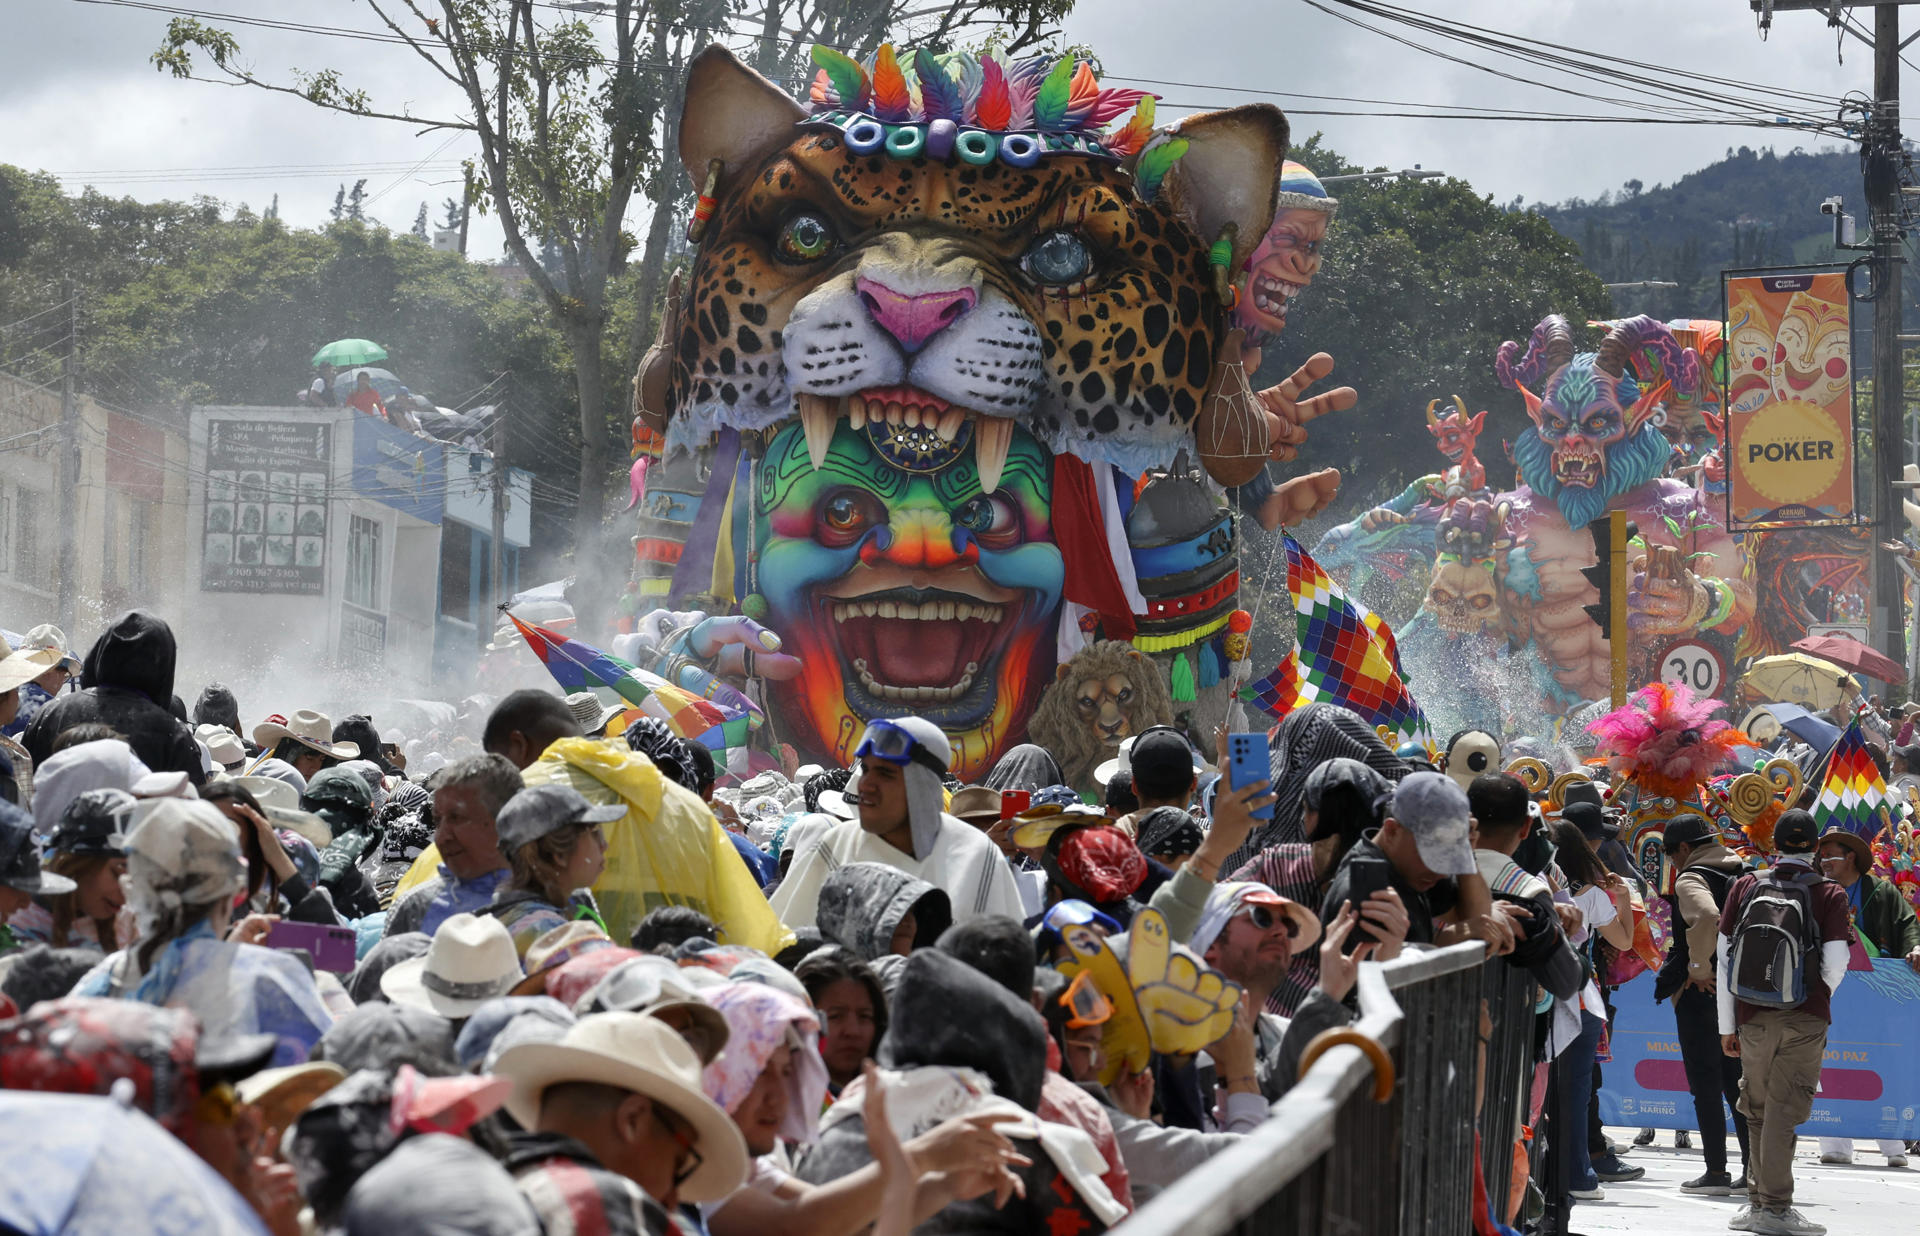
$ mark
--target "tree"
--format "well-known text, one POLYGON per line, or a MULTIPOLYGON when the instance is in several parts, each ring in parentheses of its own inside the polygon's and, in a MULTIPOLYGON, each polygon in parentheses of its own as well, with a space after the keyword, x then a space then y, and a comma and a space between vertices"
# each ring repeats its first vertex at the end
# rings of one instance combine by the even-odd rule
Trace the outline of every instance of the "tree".
POLYGON ((357 180, 347 195, 344 217, 352 222, 364 222, 366 217, 364 207, 366 178, 357 180))
POLYGON ((330 211, 330 218, 336 222, 341 221, 346 215, 346 187, 343 181, 338 190, 330 211))
MULTIPOLYGON (((465 110, 450 116, 422 116, 380 105, 333 68, 293 69, 284 81, 262 76, 244 61, 234 35, 191 17, 174 18, 151 61, 182 79, 209 64, 220 80, 298 96, 317 106, 357 116, 403 121, 424 130, 468 131, 479 141, 468 200, 498 214, 509 256, 525 271, 565 339, 573 366, 582 437, 576 527, 577 568, 592 593, 583 625, 595 628, 612 596, 615 561, 591 564, 615 462, 612 428, 624 410, 623 385, 606 375, 610 285, 638 242, 622 226, 633 197, 644 192, 655 208, 640 279, 633 344, 647 336, 675 215, 690 189, 678 164, 673 120, 687 65, 707 44, 743 38, 731 25, 739 11, 736 0, 613 0, 596 10, 597 24, 535 0, 368 0, 368 7, 391 34, 461 92, 465 110), (532 246, 550 236, 559 250, 564 281, 542 267, 532 246)), ((899 0, 764 0, 761 47, 786 40, 802 50, 811 39, 869 46, 906 18, 947 38, 966 15, 1008 14, 1015 25, 1037 30, 1072 0, 951 0, 912 12, 899 0), (843 37, 851 29, 870 35, 861 41, 843 37)))
POLYGON ((426 201, 421 201, 410 234, 419 240, 426 241, 430 240, 428 207, 426 201))
POLYGON ((443 230, 459 230, 465 209, 464 202, 460 199, 449 197, 443 201, 443 216, 439 226, 443 230))
POLYGON ((278 195, 276 192, 273 196, 271 204, 263 216, 263 219, 269 219, 278 220, 280 217, 278 195))

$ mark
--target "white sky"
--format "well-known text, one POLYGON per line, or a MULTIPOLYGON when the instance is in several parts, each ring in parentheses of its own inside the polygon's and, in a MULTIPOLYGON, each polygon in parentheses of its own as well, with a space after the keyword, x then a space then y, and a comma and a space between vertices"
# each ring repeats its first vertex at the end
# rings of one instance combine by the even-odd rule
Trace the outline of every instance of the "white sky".
MULTIPOLYGON (((396 230, 408 228, 423 199, 437 220, 440 200, 457 191, 459 159, 475 153, 472 139, 325 113, 297 99, 247 89, 175 81, 149 65, 170 13, 80 0, 8 0, 5 17, 11 51, 0 91, 0 161, 74 176, 67 182, 146 199, 209 194, 262 209, 277 192, 283 218, 296 226, 322 223, 340 182, 367 176, 372 216, 396 230)), ((1575 99, 1406 48, 1317 11, 1300 0, 1081 0, 1066 35, 1095 48, 1113 78, 1158 78, 1210 86, 1160 86, 1163 120, 1205 107, 1252 100, 1225 87, 1536 112, 1627 114, 1619 107, 1575 99)), ((1352 109, 1352 104, 1281 99, 1299 141, 1319 129, 1344 156, 1368 166, 1421 164, 1463 177, 1499 201, 1592 197, 1625 181, 1668 182, 1721 156, 1728 146, 1825 147, 1802 133, 1725 126, 1585 125, 1304 115, 1304 108, 1352 109)), ((1780 13, 1770 42, 1761 42, 1745 0, 1399 0, 1429 13, 1566 46, 1833 97, 1871 87, 1871 52, 1850 38, 1838 63, 1835 36, 1816 13, 1780 13)), ((387 109, 444 115, 458 108, 450 87, 402 46, 234 26, 245 56, 263 75, 285 80, 288 68, 333 66, 387 109)), ((220 0, 214 10, 360 31, 379 28, 374 14, 356 0, 220 0)), ((1413 36, 1527 78, 1550 76, 1537 68, 1413 36)), ((501 251, 497 229, 476 218, 471 253, 481 259, 501 251)), ((1907 71, 1904 91, 1920 91, 1920 74, 1907 71)), ((1920 29, 1920 9, 1908 9, 1905 25, 1920 29)))

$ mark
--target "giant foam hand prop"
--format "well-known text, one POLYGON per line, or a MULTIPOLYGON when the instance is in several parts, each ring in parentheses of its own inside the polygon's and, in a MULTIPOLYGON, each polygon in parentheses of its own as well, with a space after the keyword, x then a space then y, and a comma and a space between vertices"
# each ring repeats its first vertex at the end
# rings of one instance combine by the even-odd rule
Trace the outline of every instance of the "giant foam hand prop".
POLYGON ((1085 927, 1070 927, 1063 936, 1075 959, 1061 968, 1070 978, 1085 970, 1113 1010, 1102 1032, 1106 1061, 1101 1077, 1103 1085, 1144 1070, 1153 1051, 1168 1055, 1192 1055, 1223 1036, 1229 1029, 1243 992, 1217 972, 1204 967, 1189 951, 1173 946, 1163 915, 1149 908, 1135 915, 1126 938, 1127 960, 1123 963, 1112 943, 1085 927))

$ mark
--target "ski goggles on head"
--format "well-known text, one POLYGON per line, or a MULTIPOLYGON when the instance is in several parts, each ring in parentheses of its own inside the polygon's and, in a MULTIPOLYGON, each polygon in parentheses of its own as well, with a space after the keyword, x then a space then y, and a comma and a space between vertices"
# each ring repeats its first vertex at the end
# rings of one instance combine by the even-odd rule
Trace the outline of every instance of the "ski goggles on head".
POLYGON ((863 760, 871 758, 898 765, 917 763, 929 769, 943 779, 948 773, 947 766, 924 747, 914 735, 902 727, 887 720, 876 720, 869 723, 855 752, 855 757, 863 760))

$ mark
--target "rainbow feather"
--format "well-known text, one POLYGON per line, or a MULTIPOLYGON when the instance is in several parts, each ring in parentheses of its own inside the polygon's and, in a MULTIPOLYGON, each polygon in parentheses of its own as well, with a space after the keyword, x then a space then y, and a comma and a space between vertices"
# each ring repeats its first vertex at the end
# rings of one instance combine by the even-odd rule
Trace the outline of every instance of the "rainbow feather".
POLYGON ((1015 132, 1034 127, 1034 106, 1037 93, 1050 71, 1049 62, 1042 58, 1028 58, 1014 63, 1007 71, 1010 113, 1007 128, 1015 132))
POLYGON ((1133 115, 1126 124, 1104 139, 1103 143, 1110 152, 1122 158, 1128 157, 1142 149, 1153 133, 1155 110, 1155 96, 1148 94, 1140 100, 1133 115))
POLYGON ((982 82, 974 111, 974 121, 979 127, 992 131, 1006 131, 1011 119, 1011 100, 1008 80, 1003 67, 997 59, 984 56, 980 63, 982 82))
POLYGON ((845 108, 857 110, 865 106, 869 92, 869 80, 865 69, 856 61, 835 49, 816 44, 811 51, 811 59, 819 68, 811 94, 815 103, 832 103, 845 108), (821 97, 823 81, 829 86, 834 97, 830 100, 821 97))
POLYGON ((975 118, 977 104, 983 85, 983 70, 979 59, 967 53, 957 53, 949 63, 949 67, 957 63, 959 71, 958 76, 959 89, 962 101, 962 109, 956 119, 971 121, 975 118))
POLYGON ((1135 164, 1134 175, 1136 192, 1143 201, 1152 202, 1162 182, 1174 163, 1188 150, 1189 142, 1185 138, 1163 135, 1151 142, 1142 150, 1135 164))
POLYGON ((914 65, 921 87, 924 120, 947 119, 958 121, 962 115, 963 99, 960 90, 946 70, 929 50, 922 48, 915 52, 914 65))
POLYGON ((1037 90, 1033 104, 1033 124, 1039 130, 1056 130, 1065 127, 1068 108, 1071 102, 1072 86, 1075 76, 1075 62, 1069 57, 1061 59, 1048 74, 1037 90))
POLYGON ((1101 89, 1084 110, 1069 110, 1069 121, 1073 127, 1089 130, 1097 130, 1137 105, 1141 100, 1153 97, 1147 91, 1130 89, 1101 89))
POLYGON ((890 44, 883 44, 878 50, 870 77, 871 95, 876 117, 882 121, 905 122, 911 117, 911 96, 907 82, 890 44))

